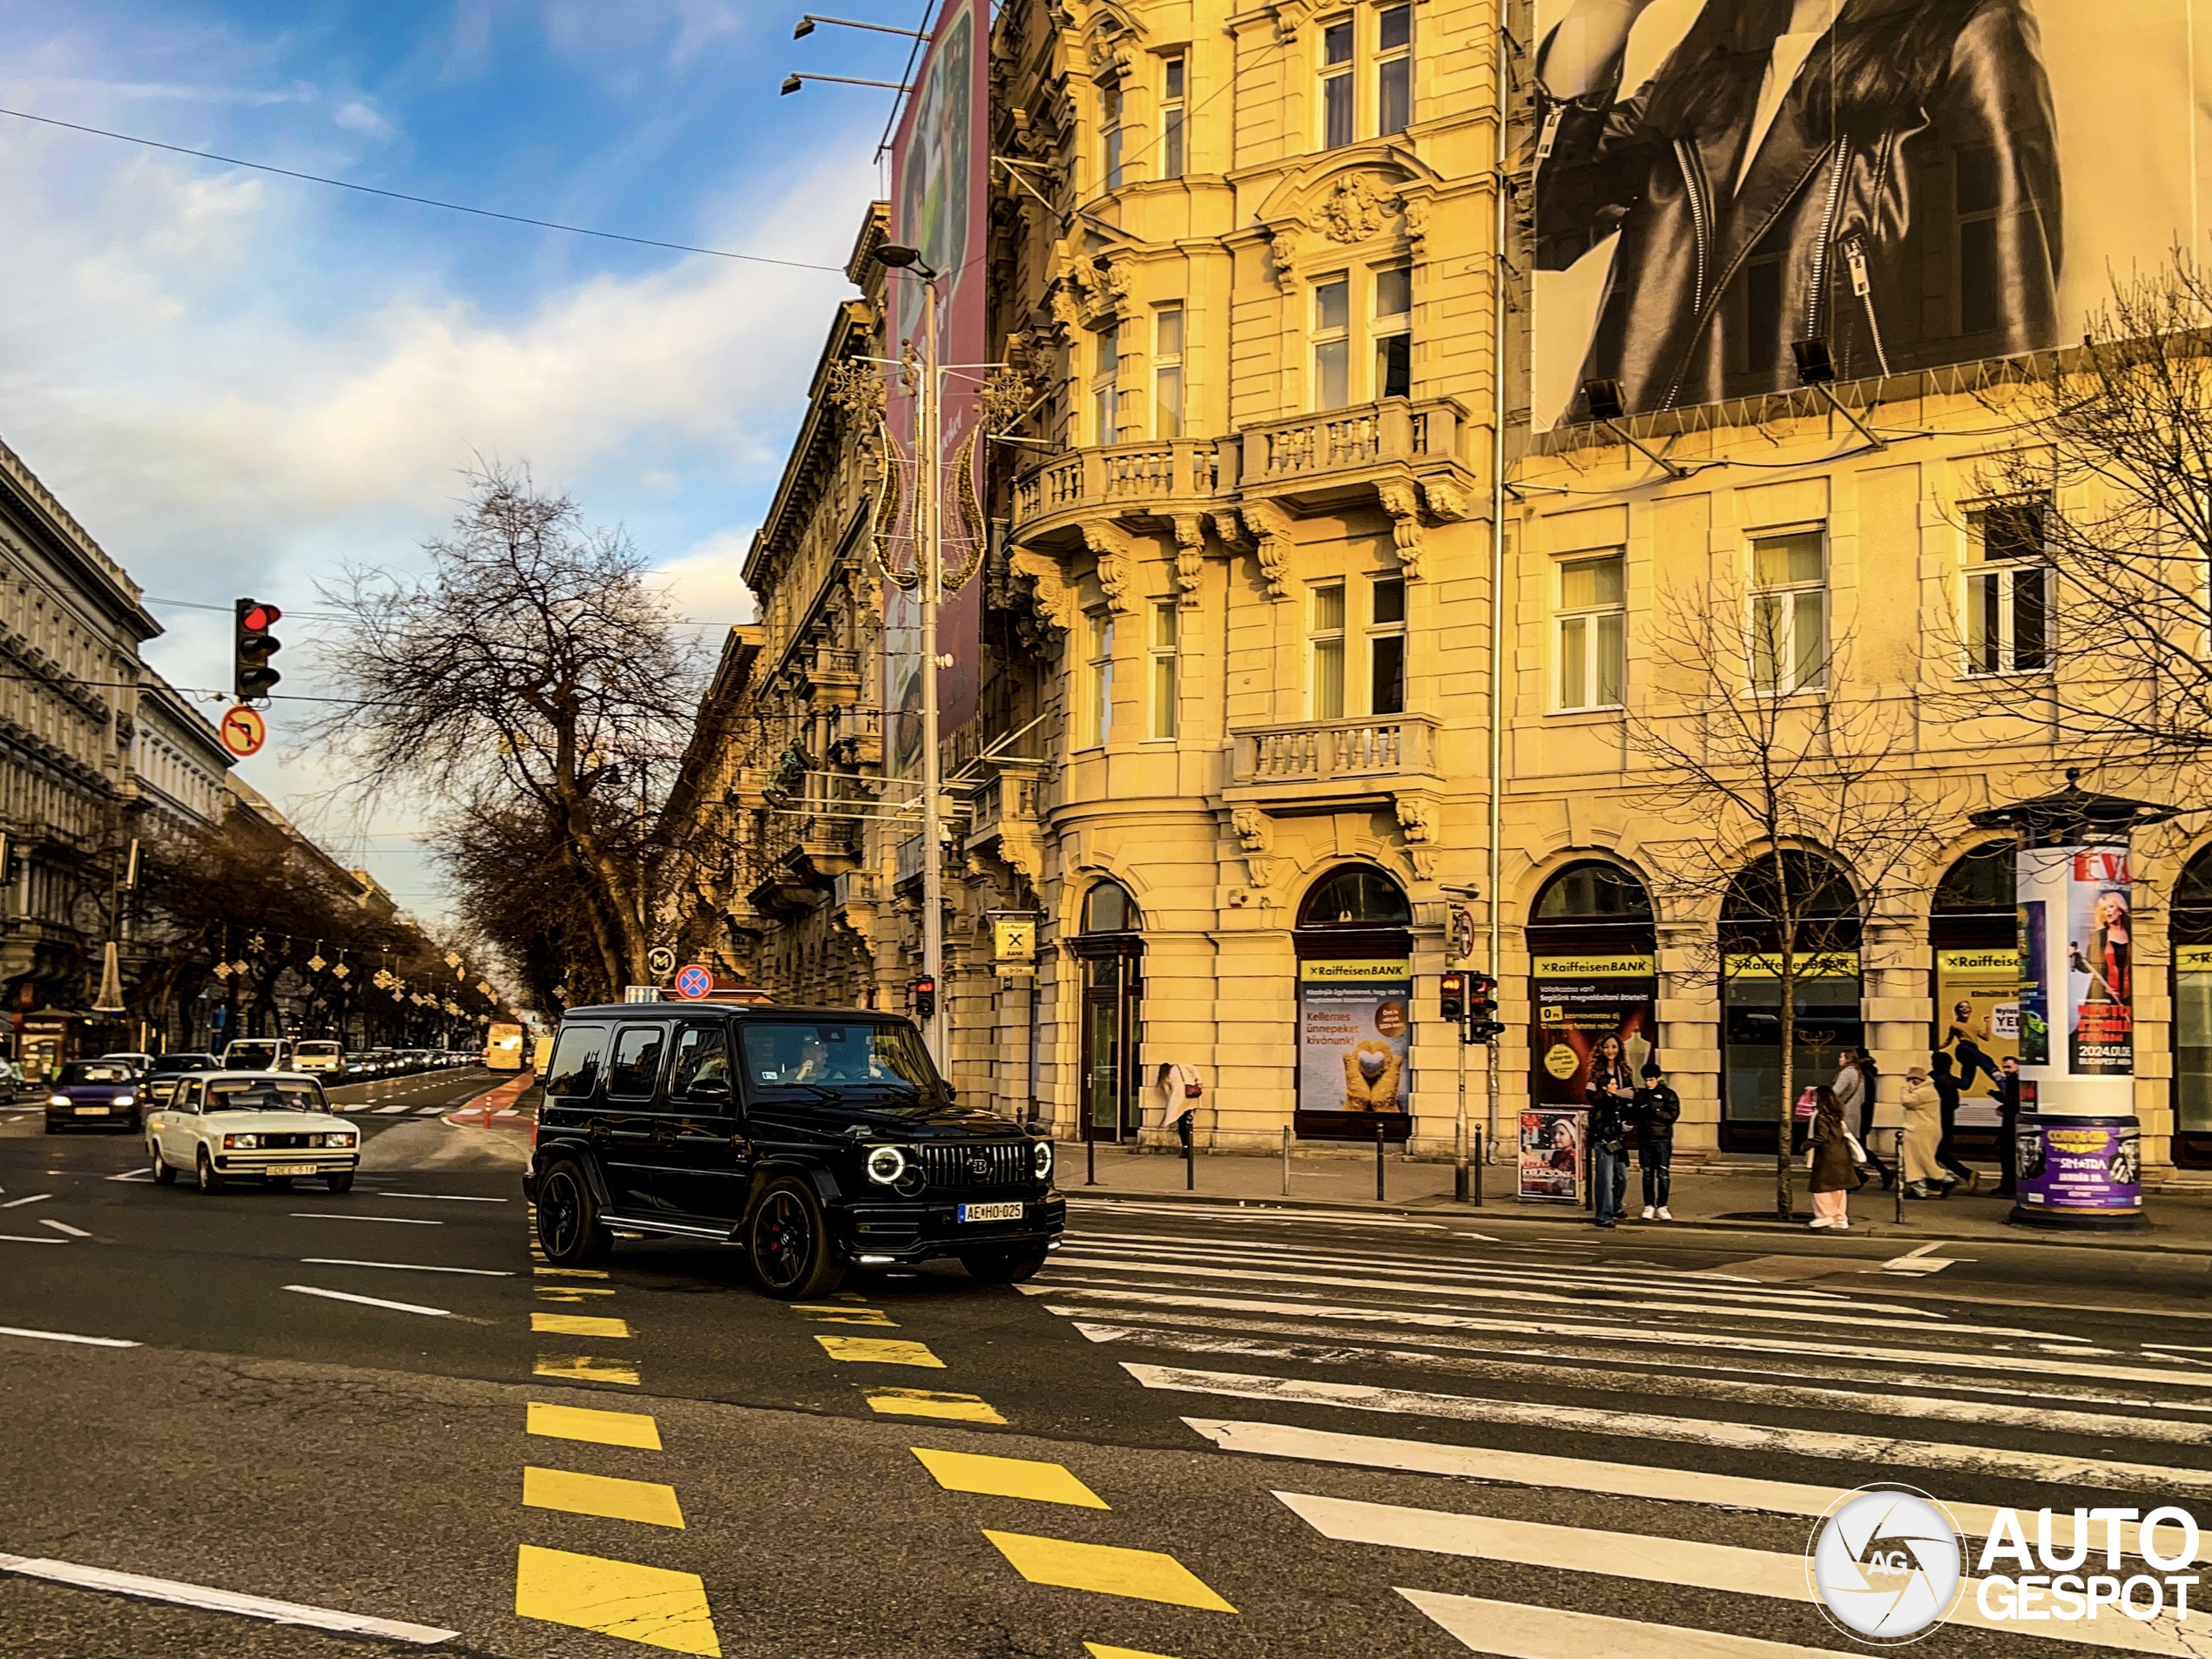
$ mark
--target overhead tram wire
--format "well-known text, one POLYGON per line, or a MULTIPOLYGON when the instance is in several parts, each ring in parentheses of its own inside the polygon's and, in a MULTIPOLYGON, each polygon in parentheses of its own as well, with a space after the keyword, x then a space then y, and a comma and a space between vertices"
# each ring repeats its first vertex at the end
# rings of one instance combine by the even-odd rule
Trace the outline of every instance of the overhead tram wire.
POLYGON ((792 260, 683 244, 576 226, 442 200, 229 156, 1 106, 0 115, 53 127, 136 145, 199 159, 412 204, 519 225, 638 246, 776 266, 844 273, 844 265, 792 260))

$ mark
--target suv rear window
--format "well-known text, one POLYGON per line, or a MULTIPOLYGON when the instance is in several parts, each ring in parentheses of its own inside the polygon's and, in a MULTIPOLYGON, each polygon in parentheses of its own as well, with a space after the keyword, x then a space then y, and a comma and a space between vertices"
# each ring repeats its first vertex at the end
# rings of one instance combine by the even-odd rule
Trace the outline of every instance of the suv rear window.
POLYGON ((937 1082, 917 1034, 907 1026, 859 1022, 746 1022, 740 1033, 747 1080, 757 1088, 822 1088, 887 1086, 928 1089, 937 1082))
POLYGON ((609 1035, 608 1028, 602 1025, 564 1026, 559 1033, 543 1089, 549 1096, 576 1097, 590 1096, 597 1082, 609 1035))

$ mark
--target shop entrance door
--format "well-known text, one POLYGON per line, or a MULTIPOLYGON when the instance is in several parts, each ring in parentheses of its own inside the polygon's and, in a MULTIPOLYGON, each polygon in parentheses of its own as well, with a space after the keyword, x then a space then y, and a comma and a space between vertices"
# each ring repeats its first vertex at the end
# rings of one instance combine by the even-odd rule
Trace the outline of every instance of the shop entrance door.
POLYGON ((1140 1080, 1137 1076, 1138 982, 1136 957, 1116 953, 1089 955, 1082 960, 1083 988, 1082 1047, 1084 1057, 1083 1133, 1085 1139, 1115 1141, 1135 1138, 1141 1123, 1140 1080))

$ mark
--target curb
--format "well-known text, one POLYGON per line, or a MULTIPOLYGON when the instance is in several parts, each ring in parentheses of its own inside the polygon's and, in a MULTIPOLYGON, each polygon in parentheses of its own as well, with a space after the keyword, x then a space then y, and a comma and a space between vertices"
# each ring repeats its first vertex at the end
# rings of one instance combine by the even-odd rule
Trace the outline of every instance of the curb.
MULTIPOLYGON (((1594 1228, 1582 1211, 1551 1215, 1507 1212, 1501 1204, 1464 1205, 1445 1197, 1425 1201, 1325 1200, 1294 1197, 1243 1197, 1184 1191, 1148 1192, 1062 1187, 1063 1196, 1110 1202, 1159 1203, 1314 1212, 1359 1212, 1426 1219, 1440 1219, 1439 1211, 1454 1219, 1540 1226, 1594 1228)), ((1924 1231, 1886 1222, 1853 1224, 1845 1237, 1909 1240, 1912 1242, 2098 1250, 2198 1256, 2212 1255, 2212 1239, 2198 1244, 2157 1241, 2141 1235, 2069 1235, 2023 1230, 2000 1235, 1924 1231)), ((1685 1219, 1649 1225, 1671 1234, 1709 1231, 1811 1238, 1807 1228, 1797 1223, 1685 1219)), ((1642 1231, 1647 1224, 1630 1217, 1622 1229, 1631 1233, 1642 1231)))

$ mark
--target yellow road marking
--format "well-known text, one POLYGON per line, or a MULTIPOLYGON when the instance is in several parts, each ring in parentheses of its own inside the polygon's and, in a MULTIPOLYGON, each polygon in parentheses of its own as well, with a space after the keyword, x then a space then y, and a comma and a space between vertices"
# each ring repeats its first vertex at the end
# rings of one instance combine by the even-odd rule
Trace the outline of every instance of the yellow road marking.
POLYGON ((553 1277, 603 1279, 609 1278, 608 1271, 538 1265, 534 1268, 534 1274, 539 1277, 553 1277))
POLYGON ((588 1286, 551 1285, 538 1285, 536 1295, 542 1300, 561 1304, 583 1305, 587 1298, 611 1296, 617 1292, 611 1288, 588 1286))
POLYGON ((533 1312, 531 1329, 536 1332, 608 1338, 628 1338, 634 1334, 626 1321, 619 1318, 539 1312, 533 1312))
POLYGON ((886 1389, 867 1393, 864 1398, 873 1410, 882 1414, 1005 1425, 1006 1420, 980 1396, 914 1389, 886 1389))
POLYGON ((945 1366, 923 1343, 900 1339, 819 1336, 816 1339, 833 1359, 853 1362, 896 1365, 942 1369, 945 1366))
POLYGON ((523 1501, 525 1506, 644 1523, 681 1529, 685 1524, 675 1489, 670 1485, 535 1467, 525 1467, 523 1501))
POLYGON ((533 1374, 560 1379, 638 1386, 639 1372, 634 1365, 595 1355, 541 1355, 536 1359, 533 1374))
POLYGON ((1094 1659, 1171 1659, 1171 1656, 1094 1642, 1087 1642, 1083 1645, 1094 1659))
POLYGON ((533 1435, 658 1451, 663 1449, 655 1419, 650 1414, 527 1401, 527 1431, 533 1435))
POLYGON ((693 1575, 523 1544, 517 1561, 516 1612, 519 1616, 558 1623, 685 1654, 718 1659, 721 1653, 701 1579, 693 1575))
POLYGON ((792 1304, 794 1310, 813 1321, 895 1327, 898 1323, 882 1310, 845 1304, 813 1305, 792 1304))
POLYGON ((988 1530, 983 1534, 1028 1581, 1209 1610, 1233 1613, 1237 1610, 1173 1557, 1163 1553, 988 1530))
POLYGON ((1110 1507, 1067 1467, 1052 1462, 912 1447, 914 1453, 944 1489, 1102 1509, 1110 1507))

